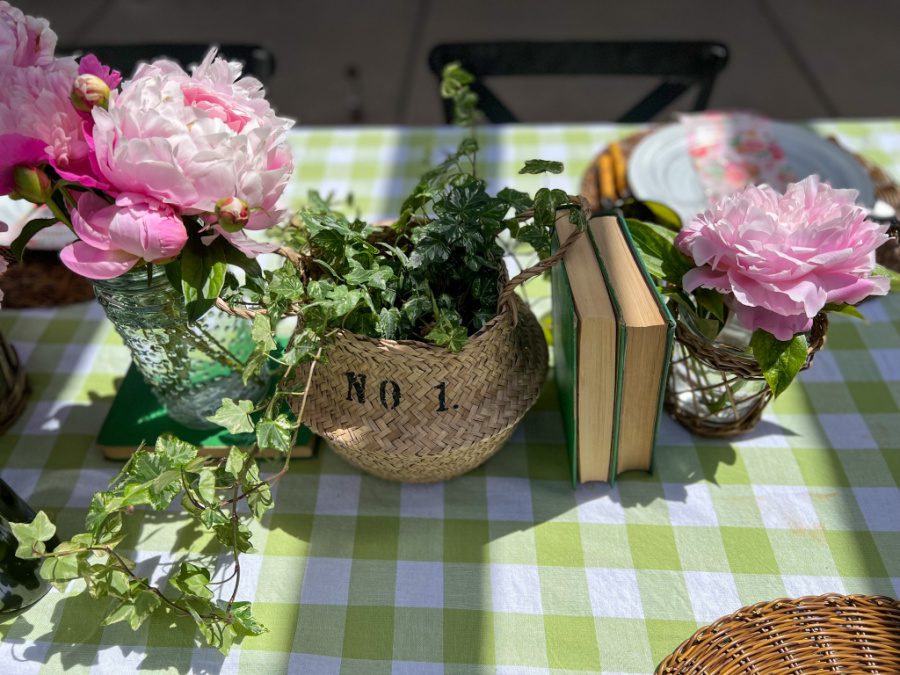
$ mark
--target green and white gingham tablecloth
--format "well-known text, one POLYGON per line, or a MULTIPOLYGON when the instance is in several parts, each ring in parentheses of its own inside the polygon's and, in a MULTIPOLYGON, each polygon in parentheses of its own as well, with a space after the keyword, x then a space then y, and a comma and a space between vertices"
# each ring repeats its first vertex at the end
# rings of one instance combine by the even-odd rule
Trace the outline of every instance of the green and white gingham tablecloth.
MULTIPOLYGON (((135 634, 122 624, 99 627, 105 607, 86 596, 50 595, 22 616, 0 625, 0 673, 124 673, 136 670, 176 672, 369 674, 647 672, 693 630, 746 604, 777 597, 834 592, 898 595, 900 583, 900 296, 866 303, 867 324, 834 318, 825 349, 792 389, 771 406, 757 431, 737 442, 698 439, 665 418, 659 436, 656 475, 627 474, 613 491, 606 484, 570 488, 554 394, 549 390, 506 447, 483 467, 460 479, 429 485, 399 485, 363 475, 323 448, 315 459, 296 462, 277 488, 276 506, 254 530, 258 552, 244 557, 240 599, 251 600, 270 633, 245 641, 226 658, 194 642, 194 628, 181 620, 153 619, 135 634)), ((94 441, 130 357, 96 303, 46 310, 0 311, 0 327, 26 362, 34 393, 22 419, 0 439, 0 475, 35 507, 48 510, 64 534, 81 526, 92 492, 104 487, 119 466, 104 460, 94 441)), ((367 128, 299 130, 291 138, 298 164, 290 199, 299 200, 310 187, 342 196, 351 191, 364 216, 390 216, 422 170, 458 140, 457 130, 367 128)), ((499 127, 482 131, 481 170, 495 188, 507 184, 531 190, 545 183, 577 189, 580 173, 600 146, 630 129, 608 125, 499 127), (562 177, 517 176, 523 160, 535 157, 563 160, 568 170, 562 177)), ((163 574, 195 535, 186 518, 176 511, 139 514, 125 548, 145 567, 163 574)), ((900 176, 900 121, 816 124, 900 176)), ((531 292, 546 296, 546 285, 531 292)))

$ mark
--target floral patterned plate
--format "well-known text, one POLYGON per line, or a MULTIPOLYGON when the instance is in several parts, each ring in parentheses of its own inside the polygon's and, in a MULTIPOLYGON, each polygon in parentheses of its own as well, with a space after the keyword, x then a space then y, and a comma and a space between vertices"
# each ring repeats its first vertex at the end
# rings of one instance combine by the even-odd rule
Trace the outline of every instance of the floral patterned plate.
MULTIPOLYGON (((662 202, 674 209, 685 223, 708 207, 708 190, 697 171, 695 158, 690 155, 691 144, 685 124, 671 124, 647 135, 635 148, 628 160, 628 182, 634 195, 640 199, 662 202)), ((859 202, 870 208, 875 204, 874 186, 866 171, 848 152, 804 127, 792 124, 771 121, 770 131, 779 148, 783 151, 786 165, 798 180, 815 173, 834 187, 859 190, 859 202)), ((748 180, 752 180, 753 171, 748 171, 748 180)))

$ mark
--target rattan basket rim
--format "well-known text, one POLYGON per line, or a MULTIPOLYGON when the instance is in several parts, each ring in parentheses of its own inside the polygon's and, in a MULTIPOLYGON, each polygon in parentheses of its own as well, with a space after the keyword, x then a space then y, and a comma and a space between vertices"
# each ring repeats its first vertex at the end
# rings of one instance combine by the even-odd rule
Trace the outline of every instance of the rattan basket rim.
MULTIPOLYGON (((655 671, 656 675, 684 672, 684 668, 695 667, 688 672, 714 672, 694 670, 714 658, 723 656, 723 648, 715 643, 730 635, 725 625, 734 622, 739 624, 737 631, 761 627, 775 619, 796 627, 798 645, 795 651, 791 652, 792 643, 788 641, 790 635, 780 632, 774 641, 770 631, 757 633, 752 640, 729 641, 736 648, 731 656, 734 667, 754 659, 771 658, 780 653, 808 654, 812 648, 820 650, 840 644, 857 647, 863 652, 864 644, 855 640, 804 630, 809 621, 809 614, 804 609, 811 611, 823 605, 845 612, 861 608, 883 612, 888 620, 897 626, 896 640, 900 641, 900 601, 892 597, 855 594, 826 593, 795 598, 784 598, 747 605, 699 629, 681 643, 659 663, 655 671), (828 640, 828 646, 804 646, 803 642, 812 641, 814 634, 828 640), (757 655, 748 652, 758 646, 768 650, 757 655)), ((873 617, 867 616, 856 622, 863 625, 856 627, 872 627, 873 634, 878 632, 873 617)), ((745 668, 742 672, 762 672, 757 669, 745 668)), ((894 659, 900 663, 900 655, 893 655, 894 659)), ((857 612, 855 618, 861 617, 864 612, 857 612)), ((835 628, 843 628, 839 623, 835 628)))

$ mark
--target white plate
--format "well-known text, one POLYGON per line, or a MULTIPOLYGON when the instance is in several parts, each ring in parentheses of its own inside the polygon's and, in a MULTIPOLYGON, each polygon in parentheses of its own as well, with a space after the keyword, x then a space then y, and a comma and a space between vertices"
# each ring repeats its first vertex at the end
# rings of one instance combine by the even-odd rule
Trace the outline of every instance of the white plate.
MULTIPOLYGON (((19 234, 26 223, 33 219, 53 217, 49 210, 43 206, 39 207, 24 200, 14 200, 4 196, 0 200, 0 221, 5 222, 9 227, 8 231, 0 233, 0 246, 9 246, 19 234)), ((42 250, 57 251, 76 239, 75 235, 64 225, 58 223, 42 230, 30 240, 27 248, 33 250, 42 250)))
MULTIPOLYGON (((682 125, 672 123, 646 136, 635 148, 628 161, 628 181, 635 196, 641 199, 661 202, 674 209, 685 223, 707 208, 706 198, 689 155, 687 133, 682 125)), ((875 204, 874 185, 863 167, 848 153, 831 142, 800 126, 781 122, 772 122, 772 133, 785 152, 786 162, 798 179, 817 173, 822 180, 837 188, 851 188, 859 191, 858 202, 870 208, 875 204)))

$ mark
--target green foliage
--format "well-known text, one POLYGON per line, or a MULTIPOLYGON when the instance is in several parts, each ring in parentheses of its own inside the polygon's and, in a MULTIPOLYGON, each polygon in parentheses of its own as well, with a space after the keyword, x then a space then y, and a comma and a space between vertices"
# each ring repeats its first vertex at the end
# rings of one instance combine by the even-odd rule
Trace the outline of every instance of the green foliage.
MULTIPOLYGON (((254 444, 248 448, 231 447, 225 458, 202 457, 195 446, 168 435, 160 438, 153 449, 140 447, 107 489, 92 496, 83 531, 47 553, 45 542, 56 532, 43 513, 30 525, 16 524, 22 557, 43 557, 42 575, 61 586, 80 578, 91 597, 113 601, 105 623, 123 621, 138 629, 154 611, 165 609, 193 619, 205 641, 226 653, 237 640, 266 630, 254 619, 249 604, 235 601, 240 576, 239 555, 254 548, 250 529, 238 513, 237 504, 245 499, 252 518, 260 519, 273 504, 271 484, 287 472, 299 424, 287 411, 286 396, 305 396, 305 376, 322 358, 330 337, 339 329, 379 338, 426 341, 454 352, 463 349, 469 338, 496 315, 504 250, 497 241, 501 234, 532 246, 542 257, 549 254, 550 236, 561 208, 581 230, 587 226, 580 204, 560 190, 540 189, 534 197, 508 187, 492 196, 476 173, 477 140, 470 134, 440 165, 425 173, 403 205, 397 222, 378 228, 336 210, 330 199, 311 192, 308 205, 283 232, 284 241, 299 256, 268 272, 220 238, 207 247, 200 242, 201 224, 185 218, 190 238, 179 260, 164 266, 169 280, 183 293, 192 321, 197 319, 221 297, 231 304, 258 310, 250 326, 254 350, 242 365, 245 381, 267 368, 279 367, 282 375, 273 393, 256 410, 252 402, 227 399, 209 419, 234 434, 253 432, 254 444), (231 600, 215 600, 207 559, 181 559, 165 590, 149 583, 115 547, 124 539, 129 515, 137 508, 166 509, 176 502, 233 560, 231 600), (275 328, 287 315, 297 315, 298 328, 282 354, 276 349, 275 328), (272 450, 284 457, 279 472, 262 479, 255 455, 272 450), (246 280, 238 285, 228 266, 243 269, 246 280)), ((443 91, 454 102, 458 123, 473 124, 477 99, 467 86, 473 79, 456 65, 447 68, 443 91)), ((527 173, 562 171, 561 163, 532 160, 526 166, 527 173)))
POLYGON ((773 393, 777 397, 788 387, 805 363, 807 356, 808 347, 806 337, 802 334, 794 336, 790 341, 780 341, 766 331, 759 329, 752 334, 750 346, 773 393))
MULTIPOLYGON (((126 622, 133 630, 139 628, 154 611, 164 608, 194 619, 208 643, 226 652, 235 641, 266 630, 253 619, 248 603, 215 601, 210 585, 211 570, 184 559, 168 582, 173 592, 165 593, 134 572, 134 564, 115 549, 126 533, 124 516, 140 505, 163 511, 178 499, 201 528, 211 532, 220 546, 233 553, 236 566, 238 553, 252 549, 250 531, 236 513, 236 495, 246 495, 254 517, 259 518, 272 503, 268 482, 261 479, 253 451, 233 447, 225 459, 200 457, 196 447, 167 434, 159 438, 154 448, 140 447, 112 483, 108 491, 94 494, 86 520, 86 530, 61 543, 50 553, 45 544, 57 531, 43 511, 30 523, 10 523, 20 545, 16 555, 27 558, 43 558, 40 575, 62 588, 75 579, 85 580, 85 589, 93 598, 115 600, 102 623, 126 622)), ((235 428, 243 428, 250 408, 247 401, 234 402, 226 399, 213 418, 235 428)))
POLYGON ((873 271, 873 276, 887 277, 890 281, 890 287, 892 292, 896 292, 900 291, 900 273, 897 272, 880 264, 876 264, 873 271))
POLYGON ((15 554, 21 558, 32 558, 39 557, 46 551, 46 542, 56 534, 56 528, 44 512, 40 510, 31 523, 10 523, 12 531, 18 542, 18 547, 15 554))
MULTIPOLYGON (((680 252, 675 245, 676 231, 666 225, 627 219, 625 223, 649 273, 658 281, 660 291, 677 309, 682 318, 708 339, 715 341, 728 319, 729 309, 723 294, 713 289, 699 288, 688 294, 682 287, 683 276, 695 266, 692 260, 680 252)), ((772 392, 777 397, 789 386, 805 363, 807 355, 807 340, 804 334, 795 335, 790 341, 780 341, 766 331, 756 330, 751 337, 750 348, 759 365, 772 392)), ((863 319, 860 312, 850 304, 826 304, 821 311, 841 313, 863 319)))
POLYGON ((243 400, 236 403, 232 400, 227 398, 222 400, 222 405, 216 413, 207 419, 226 429, 233 434, 247 433, 254 431, 254 425, 249 415, 253 412, 253 404, 251 401, 243 400))
POLYGON ((545 173, 560 174, 564 169, 562 162, 537 159, 528 159, 518 173, 522 174, 538 174, 545 173))

